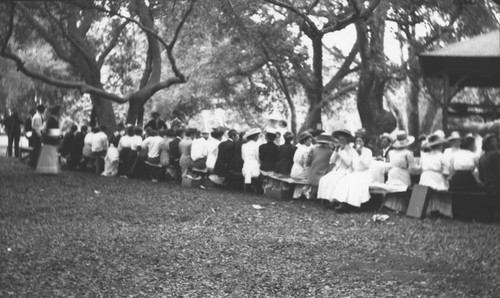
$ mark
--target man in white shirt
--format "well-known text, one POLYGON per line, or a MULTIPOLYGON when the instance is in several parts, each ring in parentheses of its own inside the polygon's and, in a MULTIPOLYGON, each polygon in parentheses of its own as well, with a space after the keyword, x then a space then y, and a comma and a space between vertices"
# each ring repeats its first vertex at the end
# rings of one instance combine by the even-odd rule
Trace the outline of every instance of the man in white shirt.
POLYGON ((32 127, 33 135, 32 134, 33 149, 32 153, 30 157, 29 166, 33 168, 36 168, 41 149, 41 132, 43 125, 44 120, 43 119, 43 114, 45 110, 45 106, 42 104, 37 106, 37 111, 33 117, 31 122, 32 127))
POLYGON ((142 143, 141 148, 148 148, 148 158, 147 162, 150 176, 153 182, 158 182, 159 175, 161 170, 160 157, 161 152, 160 147, 164 140, 159 134, 157 130, 152 130, 149 135, 142 143))
POLYGON ((194 140, 193 141, 191 147, 191 157, 193 161, 192 166, 194 168, 202 170, 206 168, 206 161, 208 152, 207 152, 206 148, 207 144, 207 140, 209 136, 209 132, 205 131, 203 133, 202 131, 201 136, 200 136, 194 140))
POLYGON ((92 142, 91 146, 92 150, 92 154, 95 159, 96 157, 96 173, 99 174, 104 170, 104 158, 106 154, 108 147, 108 138, 105 132, 107 128, 105 125, 102 125, 94 135, 91 140, 92 142))

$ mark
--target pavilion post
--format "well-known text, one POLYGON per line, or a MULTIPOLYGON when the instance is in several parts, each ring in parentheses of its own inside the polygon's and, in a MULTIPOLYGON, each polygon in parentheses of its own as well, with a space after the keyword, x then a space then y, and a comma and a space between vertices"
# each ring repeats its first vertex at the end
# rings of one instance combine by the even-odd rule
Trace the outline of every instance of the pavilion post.
POLYGON ((451 99, 450 92, 450 81, 449 76, 448 74, 444 74, 443 80, 444 80, 443 96, 442 115, 442 128, 446 135, 448 135, 448 114, 449 104, 451 99))

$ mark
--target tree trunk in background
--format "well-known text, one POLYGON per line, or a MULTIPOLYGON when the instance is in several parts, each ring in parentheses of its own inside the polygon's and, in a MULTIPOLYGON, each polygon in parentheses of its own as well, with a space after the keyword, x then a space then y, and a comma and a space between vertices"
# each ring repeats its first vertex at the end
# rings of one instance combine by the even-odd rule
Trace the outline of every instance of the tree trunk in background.
POLYGON ((409 80, 409 91, 407 104, 408 124, 408 134, 417 137, 420 133, 420 126, 419 103, 419 97, 421 89, 420 83, 421 73, 415 46, 410 45, 408 48, 408 54, 409 70, 408 74, 409 80))
POLYGON ((383 109, 383 102, 386 82, 385 75, 384 35, 385 27, 385 19, 389 6, 387 1, 383 1, 368 21, 360 21, 356 23, 356 27, 360 49, 361 63, 358 92, 357 97, 357 105, 362 125, 367 131, 370 137, 376 137, 384 132, 391 132, 397 127, 397 123, 392 113, 383 109))
POLYGON ((323 89, 323 78, 322 74, 323 64, 323 55, 322 40, 323 34, 317 33, 313 33, 309 36, 311 40, 313 48, 313 68, 311 80, 304 85, 310 85, 304 87, 309 104, 309 109, 304 123, 300 131, 301 132, 307 129, 317 129, 318 127, 322 127, 322 109, 313 109, 322 101, 323 89))

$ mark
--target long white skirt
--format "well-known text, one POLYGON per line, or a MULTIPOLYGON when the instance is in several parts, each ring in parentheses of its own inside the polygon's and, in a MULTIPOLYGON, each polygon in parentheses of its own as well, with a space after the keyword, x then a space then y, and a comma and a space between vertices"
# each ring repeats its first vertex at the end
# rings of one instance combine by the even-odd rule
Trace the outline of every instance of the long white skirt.
POLYGON ((419 184, 425 186, 427 186, 435 190, 440 191, 444 191, 448 190, 448 182, 446 178, 442 173, 435 171, 423 171, 420 178, 419 184))
POLYGON ((58 157, 57 146, 50 145, 46 144, 43 144, 38 162, 35 173, 44 174, 57 174, 61 172, 59 161, 58 157))
POLYGON ((342 203, 346 203, 356 207, 360 207, 362 203, 367 202, 370 198, 369 190, 369 186, 371 182, 372 176, 370 169, 363 171, 356 171, 348 174, 338 181, 338 185, 335 189, 333 194, 333 198, 338 201, 342 203))
POLYGON ((319 179, 318 192, 317 197, 320 199, 325 199, 331 201, 331 202, 335 199, 334 194, 338 184, 341 179, 349 173, 349 171, 345 169, 338 170, 333 170, 319 179))
POLYGON ((242 169, 242 173, 244 177, 245 184, 250 184, 252 178, 255 178, 260 176, 260 162, 256 160, 251 160, 249 161, 244 161, 243 167, 242 169))
POLYGON ((100 175, 105 176, 116 176, 118 172, 119 160, 119 153, 118 149, 114 147, 110 147, 107 151, 106 155, 104 159, 105 163, 105 167, 103 173, 100 175))

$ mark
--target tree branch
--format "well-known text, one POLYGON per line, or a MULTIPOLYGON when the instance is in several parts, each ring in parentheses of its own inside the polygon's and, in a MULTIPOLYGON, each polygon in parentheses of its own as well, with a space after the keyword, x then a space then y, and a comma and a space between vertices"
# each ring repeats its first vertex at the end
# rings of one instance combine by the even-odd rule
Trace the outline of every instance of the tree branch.
POLYGON ((53 34, 49 33, 32 15, 22 3, 17 2, 20 9, 31 25, 33 25, 38 33, 50 44, 58 56, 63 60, 70 63, 70 56, 65 52, 60 43, 53 34))
POLYGON ((101 54, 98 58, 97 62, 100 69, 103 66, 105 59, 107 56, 112 50, 116 45, 121 34, 124 29, 130 22, 131 21, 125 20, 126 21, 114 29, 112 33, 112 37, 110 41, 101 54))
POLYGON ((296 8, 293 6, 289 4, 282 3, 278 1, 272 0, 263 0, 266 2, 286 9, 291 11, 302 19, 314 32, 318 32, 319 33, 320 31, 311 19, 305 14, 301 12, 296 8))
POLYGON ((343 63, 337 72, 330 80, 325 86, 322 93, 326 94, 330 93, 339 83, 342 79, 350 73, 353 71, 350 68, 351 64, 353 63, 358 52, 359 51, 358 42, 356 41, 353 46, 348 56, 345 58, 343 63))

